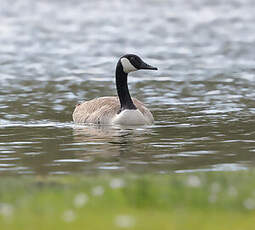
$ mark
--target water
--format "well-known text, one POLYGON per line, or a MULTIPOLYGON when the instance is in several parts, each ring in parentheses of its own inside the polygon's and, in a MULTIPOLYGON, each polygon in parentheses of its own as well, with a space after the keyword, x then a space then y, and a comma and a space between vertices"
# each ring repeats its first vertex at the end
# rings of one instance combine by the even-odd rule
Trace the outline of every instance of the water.
POLYGON ((212 1, 206 0, 187 1, 183 0, 136 0, 88 1, 76 0, 64 1, 2 0, 0 10, 0 175, 33 174, 39 175, 50 174, 94 173, 147 172, 165 173, 176 172, 239 170, 254 167, 255 157, 255 54, 254 50, 255 38, 254 26, 255 16, 255 5, 253 0, 212 1), (147 127, 82 126, 73 124, 71 117, 75 104, 82 100, 102 96, 115 95, 114 72, 118 57, 126 53, 137 53, 148 63, 158 67, 159 71, 142 71, 130 74, 129 81, 131 94, 144 102, 154 115, 156 121, 154 125, 147 127))

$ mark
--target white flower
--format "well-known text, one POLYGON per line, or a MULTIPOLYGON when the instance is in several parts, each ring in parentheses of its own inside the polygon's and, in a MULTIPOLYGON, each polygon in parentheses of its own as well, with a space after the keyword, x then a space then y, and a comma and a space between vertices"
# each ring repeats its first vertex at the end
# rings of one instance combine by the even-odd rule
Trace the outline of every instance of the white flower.
POLYGON ((71 210, 66 210, 63 214, 63 216, 62 217, 65 222, 70 222, 74 221, 76 217, 74 212, 71 210))
POLYGON ((0 215, 1 215, 6 218, 8 218, 12 216, 13 214, 14 209, 12 205, 5 203, 0 203, 0 215))
POLYGON ((115 217, 115 225, 121 228, 129 228, 134 226, 135 225, 135 221, 134 217, 127 215, 119 215, 115 217))
POLYGON ((214 193, 210 194, 210 196, 208 197, 208 201, 211 203, 215 203, 217 201, 217 197, 218 198, 216 193, 214 193))
POLYGON ((92 195, 95 196, 102 196, 104 193, 104 188, 101 186, 97 186, 93 188, 92 191, 92 195))
POLYGON ((187 181, 187 185, 191 187, 199 187, 201 184, 201 182, 198 176, 197 176, 192 175, 188 177, 187 181))
POLYGON ((255 209, 255 200, 251 198, 246 199, 243 203, 243 204, 245 208, 250 210, 255 209))
POLYGON ((76 195, 74 199, 74 206, 77 208, 79 208, 83 206, 87 203, 89 199, 87 195, 84 193, 80 193, 76 195))
POLYGON ((221 188, 219 183, 215 182, 213 184, 212 182, 211 189, 212 193, 216 193, 220 192, 221 188))
POLYGON ((112 179, 110 182, 110 187, 114 189, 121 188, 125 186, 125 184, 124 180, 119 178, 114 178, 116 179, 112 179))
POLYGON ((228 192, 229 196, 234 197, 236 197, 238 194, 238 192, 236 188, 232 186, 230 188, 229 186, 228 192))

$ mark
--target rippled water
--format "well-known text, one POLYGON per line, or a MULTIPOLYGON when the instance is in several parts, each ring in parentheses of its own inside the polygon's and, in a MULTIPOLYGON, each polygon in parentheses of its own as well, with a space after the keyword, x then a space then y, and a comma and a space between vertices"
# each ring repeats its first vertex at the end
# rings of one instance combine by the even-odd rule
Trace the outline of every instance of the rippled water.
POLYGON ((0 174, 58 174, 82 172, 89 173, 120 172, 182 172, 210 170, 237 170, 253 167, 255 160, 255 32, 254 28, 255 16, 255 3, 251 0, 214 1, 204 0, 189 1, 181 0, 134 0, 90 1, 74 0, 70 1, 50 0, 39 1, 27 0, 2 0, 0 8, 0 163, 0 174), (147 62, 159 68, 157 72, 142 71, 130 74, 129 81, 131 94, 146 103, 153 113, 156 121, 154 125, 147 127, 82 126, 73 124, 71 116, 75 104, 80 101, 100 96, 115 95, 114 72, 117 58, 126 53, 137 53, 147 62))

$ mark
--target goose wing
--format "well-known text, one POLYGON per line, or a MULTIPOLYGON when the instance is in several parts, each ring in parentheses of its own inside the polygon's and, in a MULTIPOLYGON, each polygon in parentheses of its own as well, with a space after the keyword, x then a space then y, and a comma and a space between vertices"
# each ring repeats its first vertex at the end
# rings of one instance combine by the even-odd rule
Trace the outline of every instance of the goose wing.
POLYGON ((94 123, 98 124, 103 123, 107 123, 106 119, 107 120, 111 119, 117 113, 120 108, 120 106, 119 101, 117 97, 99 97, 101 98, 96 98, 82 103, 77 105, 73 113, 73 118, 74 122, 79 123, 94 123))

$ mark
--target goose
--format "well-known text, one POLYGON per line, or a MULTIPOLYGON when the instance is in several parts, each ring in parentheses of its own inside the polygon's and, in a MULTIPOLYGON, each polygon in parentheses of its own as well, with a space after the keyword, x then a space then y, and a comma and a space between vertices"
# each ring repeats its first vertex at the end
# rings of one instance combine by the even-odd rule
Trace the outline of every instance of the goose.
POLYGON ((137 99, 130 96, 127 81, 127 77, 129 73, 134 71, 141 70, 157 70, 157 68, 150 65, 146 63, 138 56, 134 54, 127 54, 119 58, 116 67, 115 76, 117 92, 117 96, 108 96, 96 98, 76 105, 73 114, 73 121, 76 123, 89 123, 111 125, 149 125, 153 123, 154 119, 152 113, 146 108, 144 104, 137 99))

